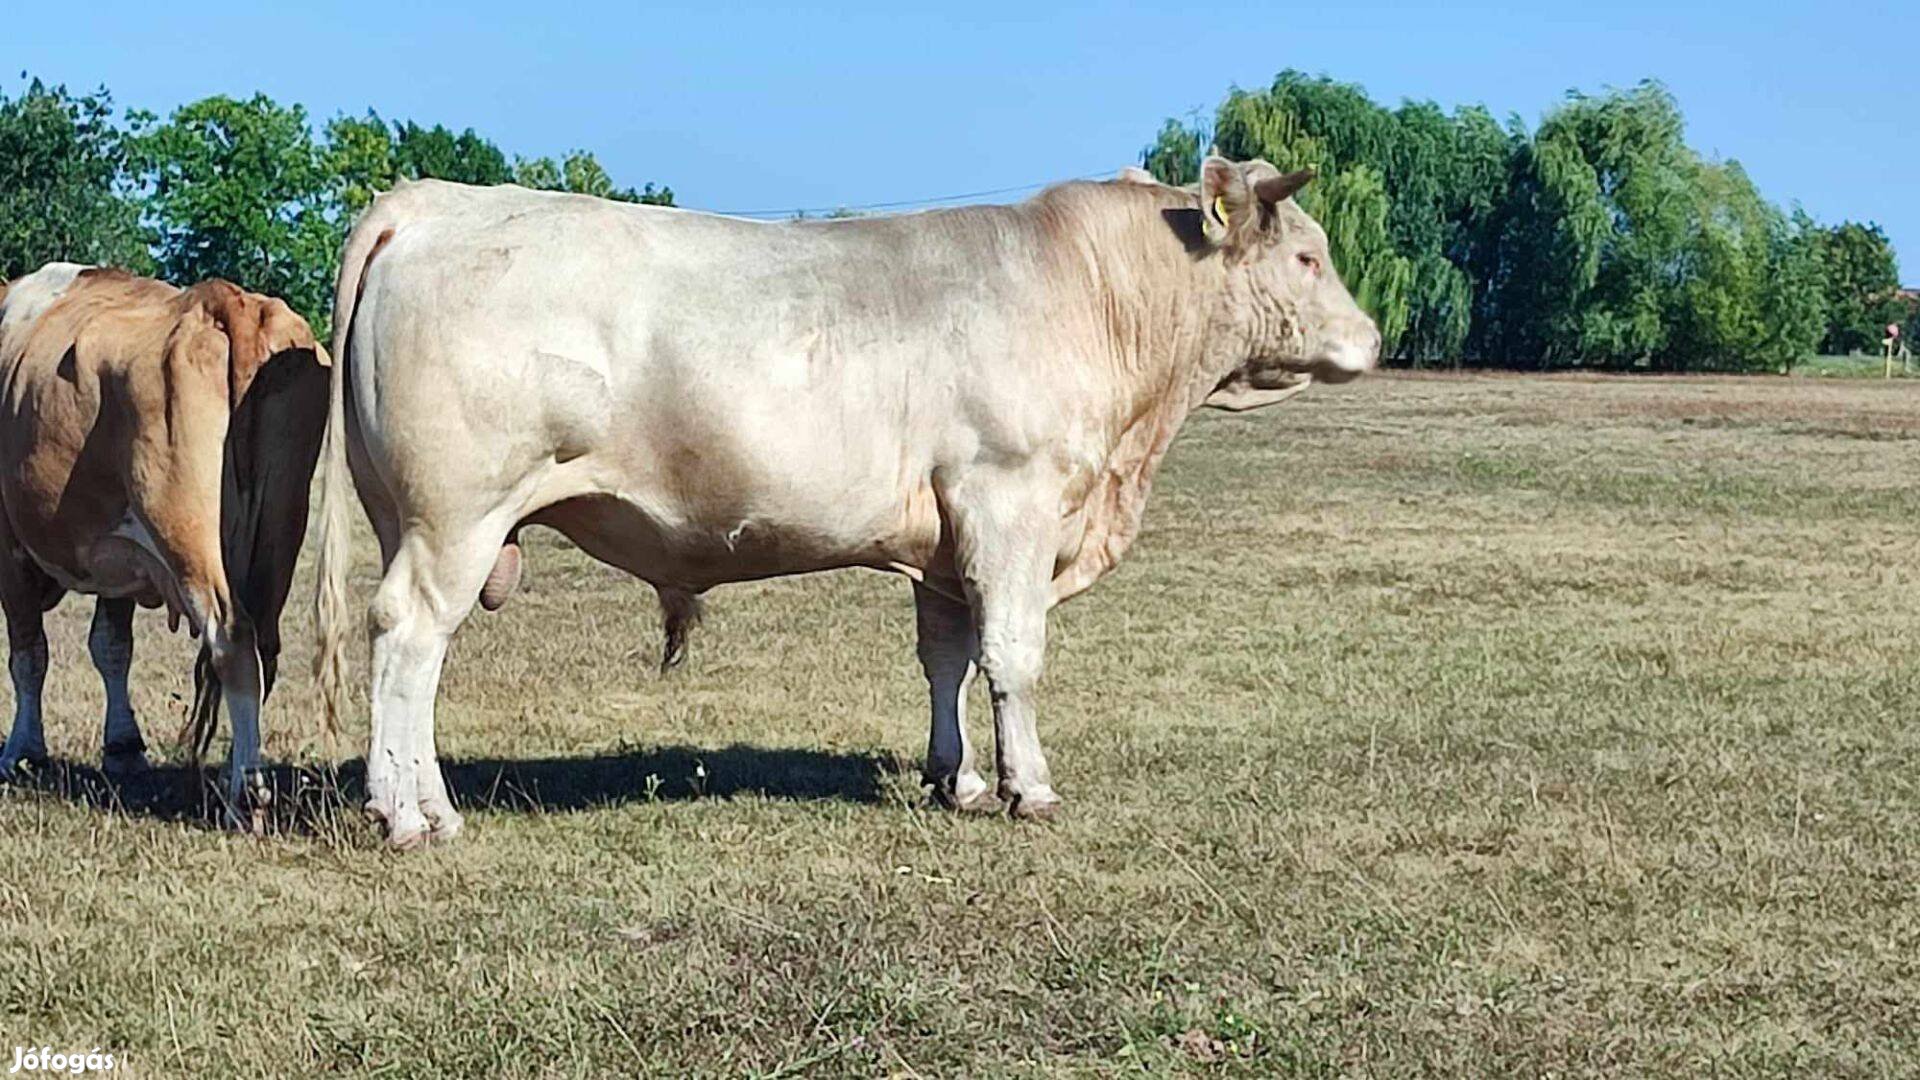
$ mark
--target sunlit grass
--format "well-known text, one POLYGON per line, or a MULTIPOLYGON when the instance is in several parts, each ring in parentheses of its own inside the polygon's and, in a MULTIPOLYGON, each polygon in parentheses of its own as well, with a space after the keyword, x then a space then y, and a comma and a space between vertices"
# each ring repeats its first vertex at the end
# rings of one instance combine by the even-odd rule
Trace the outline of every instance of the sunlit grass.
MULTIPOLYGON (((357 769, 324 769, 302 616, 270 712, 269 755, 311 771, 283 771, 282 834, 260 842, 208 830, 193 780, 175 771, 117 793, 80 768, 0 796, 0 1033, 14 1042, 113 1050, 144 1075, 224 1075, 1021 1074, 1888 1075, 1911 1071, 1920 1049, 1920 682, 1915 679, 1920 391, 1862 381, 1387 376, 1312 394, 1268 414, 1200 417, 1172 452, 1139 546, 1115 577, 1055 613, 1041 728, 1068 812, 1046 828, 929 810, 913 780, 926 731, 906 585, 851 572, 719 591, 685 672, 657 678, 655 618, 648 593, 543 534, 531 545, 526 591, 459 637, 443 685, 439 738, 470 826, 458 844, 408 857, 387 853, 357 815, 357 769)), ((99 693, 83 649, 87 606, 71 601, 56 613, 48 736, 57 757, 88 763, 98 751, 99 693)), ((178 727, 189 648, 143 615, 135 699, 156 744, 178 727)), ((358 595, 369 596, 375 568, 364 543, 358 595)))

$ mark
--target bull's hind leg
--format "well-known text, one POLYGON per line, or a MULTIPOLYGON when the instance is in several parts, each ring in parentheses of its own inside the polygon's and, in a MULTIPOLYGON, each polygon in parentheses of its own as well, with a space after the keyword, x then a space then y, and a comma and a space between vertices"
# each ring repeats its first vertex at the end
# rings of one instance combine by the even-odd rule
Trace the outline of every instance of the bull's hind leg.
POLYGON ((451 636, 471 610, 499 552, 503 530, 475 529, 459 543, 440 542, 446 531, 410 532, 400 537, 370 611, 372 642, 372 740, 367 763, 368 811, 385 823, 390 843, 402 848, 454 837, 462 827, 462 818, 451 804, 436 757, 433 713, 439 678, 451 636))
POLYGON ((97 601, 88 639, 90 655, 102 679, 106 701, 103 738, 103 770, 110 775, 125 775, 147 770, 145 746, 130 700, 129 677, 134 647, 132 623, 135 605, 132 599, 101 598, 97 601))
POLYGON ((48 648, 43 625, 43 612, 57 601, 62 591, 19 549, 13 546, 0 523, 0 603, 4 606, 9 642, 9 667, 15 698, 14 720, 4 747, 0 752, 0 780, 11 779, 22 762, 43 766, 48 761, 42 722, 42 691, 48 664, 48 648))
POLYGON ((916 581, 914 585, 918 638, 918 655, 928 684, 931 706, 930 736, 924 778, 939 803, 960 810, 989 810, 994 807, 988 786, 978 772, 965 718, 967 695, 975 673, 978 642, 970 607, 916 581))

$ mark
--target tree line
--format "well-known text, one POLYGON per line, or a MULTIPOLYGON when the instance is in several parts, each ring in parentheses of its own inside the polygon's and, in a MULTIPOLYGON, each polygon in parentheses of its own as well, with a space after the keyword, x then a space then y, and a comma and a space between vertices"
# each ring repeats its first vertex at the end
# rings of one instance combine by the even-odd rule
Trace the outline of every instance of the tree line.
POLYGON ((34 79, 15 97, 0 91, 0 280, 9 280, 56 259, 114 265, 184 283, 215 276, 285 299, 323 333, 328 321, 340 248, 354 215, 398 179, 440 178, 478 184, 511 183, 641 203, 673 205, 670 187, 620 187, 589 151, 575 151, 561 158, 512 156, 474 131, 383 119, 377 113, 333 118, 316 130, 304 109, 257 95, 245 100, 216 95, 181 107, 165 118, 138 109, 118 120, 107 90, 78 94, 34 79))
POLYGON ((1232 90, 1210 120, 1166 122, 1142 162, 1165 182, 1190 183, 1208 146, 1233 159, 1261 157, 1284 169, 1315 166, 1323 176, 1301 199, 1327 229, 1337 267, 1383 331, 1387 355, 1411 364, 1480 364, 1529 369, 1581 366, 1665 370, 1784 370, 1816 352, 1877 351, 1887 325, 1904 321, 1920 331, 1920 312, 1900 293, 1894 251, 1878 226, 1851 222, 1825 227, 1797 207, 1787 211, 1764 200, 1738 162, 1711 160, 1686 145, 1681 111, 1670 93, 1654 81, 1597 95, 1571 94, 1531 129, 1516 117, 1500 123, 1485 108, 1410 101, 1390 110, 1353 85, 1285 70, 1266 91, 1232 90))
MULTIPOLYGON (((1413 364, 1780 371, 1817 352, 1876 351, 1887 323, 1905 322, 1920 335, 1920 311, 1899 290, 1893 249, 1877 225, 1849 222, 1829 226, 1764 200, 1737 162, 1711 160, 1686 145, 1682 116, 1673 96, 1655 82, 1597 95, 1572 94, 1531 129, 1516 117, 1500 122, 1484 108, 1410 101, 1390 110, 1353 85, 1286 70, 1264 91, 1233 90, 1209 119, 1165 123, 1142 162, 1165 182, 1192 183, 1205 150, 1323 173, 1301 200, 1327 228, 1336 263, 1357 298, 1379 321, 1390 358, 1413 364)), ((216 275, 283 298, 324 330, 340 245, 355 213, 398 179, 427 177, 578 192, 627 201, 673 205, 670 187, 620 187, 589 151, 557 158, 513 156, 474 131, 386 119, 373 112, 314 124, 303 108, 266 98, 207 97, 162 116, 137 110, 118 116, 106 89, 81 94, 34 80, 12 97, 0 90, 0 274, 10 279, 53 259, 113 264, 183 282, 216 275)))

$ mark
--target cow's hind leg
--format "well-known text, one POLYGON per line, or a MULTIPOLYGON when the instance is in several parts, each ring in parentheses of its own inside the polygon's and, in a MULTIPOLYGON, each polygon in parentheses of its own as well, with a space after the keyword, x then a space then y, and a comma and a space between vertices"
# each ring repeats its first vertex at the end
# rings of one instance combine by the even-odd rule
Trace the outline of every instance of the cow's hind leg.
POLYGON ((103 770, 110 775, 125 775, 143 771, 148 767, 144 743, 130 700, 129 678, 134 646, 132 625, 135 603, 132 599, 101 598, 97 601, 88 639, 90 655, 102 679, 106 701, 103 735, 103 770))
POLYGON ((248 815, 263 808, 271 799, 262 777, 260 714, 264 695, 264 680, 256 633, 250 619, 230 606, 223 616, 208 622, 206 637, 212 670, 218 679, 220 696, 232 727, 226 790, 229 824, 240 828, 259 827, 248 815))
POLYGON ((188 570, 180 574, 190 625, 203 642, 194 673, 196 687, 189 738, 197 755, 211 739, 223 706, 231 728, 229 759, 224 785, 226 823, 233 828, 260 831, 258 815, 272 799, 262 774, 260 714, 264 693, 264 680, 257 636, 252 621, 234 602, 223 579, 211 576, 201 563, 187 561, 188 570))
MULTIPOLYGON (((195 754, 203 751, 216 726, 219 708, 224 706, 232 731, 225 790, 227 824, 237 828, 258 827, 254 813, 271 799, 261 779, 260 717, 264 683, 259 648, 252 619, 237 605, 226 580, 217 531, 206 528, 204 522, 220 520, 216 511, 203 508, 199 516, 180 515, 186 523, 156 522, 151 533, 159 558, 171 573, 192 632, 202 640, 201 654, 195 665, 195 695, 189 729, 195 754)), ((112 633, 102 631, 98 612, 92 639, 104 639, 112 633)), ((123 661, 130 664, 130 644, 123 661)), ((126 635, 130 643, 130 611, 126 635)), ((131 727, 131 708, 125 712, 131 727)))
POLYGON ((372 742, 367 763, 368 813, 384 822, 391 844, 404 848, 453 837, 462 828, 462 818, 450 802, 435 751, 434 710, 438 681, 451 636, 470 611, 498 555, 502 532, 475 528, 456 544, 440 541, 449 531, 410 532, 400 537, 370 611, 372 642, 372 742))
POLYGON ((929 743, 924 778, 936 800, 949 808, 965 810, 990 810, 995 808, 988 786, 978 772, 965 719, 967 696, 976 670, 977 638, 970 607, 916 581, 914 591, 917 618, 918 654, 929 689, 931 712, 929 743))
POLYGON ((0 780, 12 779, 22 762, 42 767, 48 761, 42 722, 42 692, 48 665, 48 647, 43 624, 44 611, 57 601, 62 592, 5 534, 4 524, 0 524, 0 605, 4 606, 9 642, 9 669, 15 696, 14 720, 4 747, 0 752, 0 780))

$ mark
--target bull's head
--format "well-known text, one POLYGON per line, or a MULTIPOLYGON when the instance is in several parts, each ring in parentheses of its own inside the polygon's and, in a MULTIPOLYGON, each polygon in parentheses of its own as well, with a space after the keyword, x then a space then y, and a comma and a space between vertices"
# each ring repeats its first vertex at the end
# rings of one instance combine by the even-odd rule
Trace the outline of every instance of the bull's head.
POLYGON ((1311 169, 1285 174, 1263 160, 1236 163, 1211 155, 1204 162, 1198 191, 1206 241, 1227 264, 1228 295, 1222 328, 1244 360, 1225 375, 1204 403, 1218 408, 1248 409, 1286 399, 1310 378, 1328 382, 1345 382, 1375 367, 1382 342, 1375 324, 1355 302, 1332 264, 1325 230, 1294 203, 1293 196, 1315 176, 1311 169))

